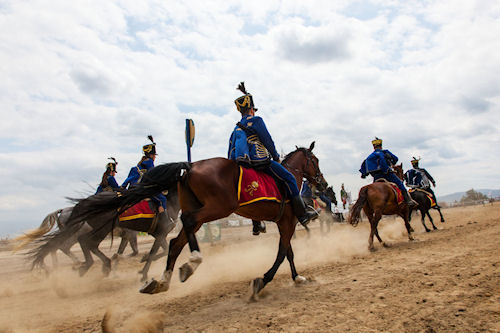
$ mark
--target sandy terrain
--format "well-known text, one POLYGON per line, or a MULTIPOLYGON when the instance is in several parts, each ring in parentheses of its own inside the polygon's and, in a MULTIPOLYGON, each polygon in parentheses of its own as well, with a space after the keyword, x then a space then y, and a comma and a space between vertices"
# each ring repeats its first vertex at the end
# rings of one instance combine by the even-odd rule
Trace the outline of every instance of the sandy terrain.
MULTIPOLYGON (((401 219, 386 218, 379 229, 382 238, 393 246, 384 249, 376 242, 377 251, 371 254, 367 249, 368 227, 366 220, 356 227, 336 223, 329 234, 321 236, 317 224, 312 226, 312 237, 308 239, 301 227, 293 242, 298 272, 313 281, 298 287, 291 282, 288 262, 284 262, 275 279, 264 290, 258 302, 248 302, 248 286, 251 279, 260 276, 271 266, 276 254, 278 239, 275 224, 268 223, 268 233, 258 237, 252 236, 249 227, 222 229, 222 240, 214 245, 202 244, 203 263, 189 280, 182 284, 178 281, 177 272, 167 293, 151 295, 137 293, 141 284, 136 273, 142 266, 136 258, 123 258, 108 278, 102 278, 98 259, 88 275, 80 279, 60 253, 61 267, 48 277, 39 272, 29 272, 23 256, 6 251, 0 252, 0 332, 100 332, 103 315, 109 309, 110 323, 118 332, 145 331, 147 324, 159 324, 167 332, 240 332, 244 331, 289 332, 500 332, 500 204, 444 209, 446 223, 435 222, 440 230, 429 233, 424 232, 417 215, 412 223, 417 241, 408 243, 401 219)), ((165 258, 153 263, 150 275, 158 278, 165 266, 165 258)), ((148 236, 141 239, 141 252, 145 252, 152 243, 148 236)), ((187 259, 186 248, 178 262, 177 268, 187 259)), ((108 254, 110 244, 107 240, 101 246, 108 254)), ((72 251, 80 254, 76 245, 72 251)))

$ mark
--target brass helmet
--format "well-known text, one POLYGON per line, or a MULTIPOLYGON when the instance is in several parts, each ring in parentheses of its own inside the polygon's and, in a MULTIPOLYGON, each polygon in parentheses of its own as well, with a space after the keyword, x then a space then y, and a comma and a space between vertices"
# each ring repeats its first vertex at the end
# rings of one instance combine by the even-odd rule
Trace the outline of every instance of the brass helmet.
POLYGON ((109 160, 111 160, 113 161, 106 164, 106 169, 112 172, 117 172, 117 165, 118 163, 114 157, 110 157, 109 160))
POLYGON ((249 111, 252 107, 256 112, 259 109, 255 108, 252 95, 246 91, 244 84, 244 82, 240 82, 236 90, 240 90, 244 95, 236 99, 235 102, 237 109, 240 113, 245 113, 249 111))
POLYGON ((148 139, 152 142, 151 144, 147 144, 142 147, 142 150, 145 156, 150 155, 150 154, 157 155, 156 152, 156 144, 153 139, 152 135, 148 135, 148 139))

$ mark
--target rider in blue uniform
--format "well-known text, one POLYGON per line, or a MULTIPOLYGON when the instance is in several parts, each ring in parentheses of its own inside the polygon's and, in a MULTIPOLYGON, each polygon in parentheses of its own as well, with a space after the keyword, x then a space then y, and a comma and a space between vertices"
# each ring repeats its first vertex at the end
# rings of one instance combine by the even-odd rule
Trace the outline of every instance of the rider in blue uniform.
POLYGON ((420 158, 413 157, 413 161, 412 159, 411 162, 413 169, 409 169, 404 176, 406 185, 412 188, 419 188, 429 192, 432 196, 435 202, 437 207, 439 207, 437 204, 437 199, 434 192, 431 188, 431 183, 435 188, 436 183, 432 176, 429 174, 425 168, 419 168, 419 162, 420 158))
POLYGON ((235 100, 236 108, 241 113, 242 117, 237 124, 230 137, 228 153, 228 158, 235 161, 240 164, 264 170, 283 182, 290 197, 294 213, 302 225, 306 225, 311 219, 317 216, 316 212, 307 210, 301 196, 294 176, 285 168, 279 162, 280 158, 277 152, 273 141, 262 118, 254 115, 258 108, 255 108, 252 95, 247 92, 242 81, 237 88, 245 94, 235 100))
MULTIPOLYGON (((124 188, 131 187, 140 181, 142 177, 146 172, 154 167, 154 161, 156 157, 156 144, 153 139, 154 138, 149 134, 148 139, 153 143, 144 145, 142 149, 144 155, 142 157, 138 164, 130 169, 128 176, 120 187, 124 188)), ((166 198, 163 194, 159 194, 151 198, 158 206, 158 212, 161 213, 166 209, 166 198)))
POLYGON ((120 188, 117 182, 116 181, 115 176, 117 172, 117 164, 116 159, 112 157, 108 158, 114 162, 111 162, 107 163, 106 167, 106 171, 104 173, 102 177, 101 183, 99 185, 95 194, 99 193, 103 191, 112 191, 117 190, 120 188))
POLYGON ((387 150, 382 149, 382 139, 376 138, 372 142, 374 150, 363 162, 360 169, 361 178, 365 178, 368 174, 372 175, 375 181, 382 178, 387 180, 396 184, 401 191, 407 205, 412 206, 416 206, 417 204, 409 195, 401 180, 397 177, 392 168, 392 165, 396 164, 399 158, 387 150))

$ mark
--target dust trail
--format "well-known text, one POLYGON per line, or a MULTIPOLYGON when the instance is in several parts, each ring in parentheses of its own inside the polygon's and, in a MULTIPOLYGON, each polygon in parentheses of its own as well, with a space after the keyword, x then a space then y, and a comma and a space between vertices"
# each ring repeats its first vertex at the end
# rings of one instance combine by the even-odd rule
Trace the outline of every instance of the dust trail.
POLYGON ((105 313, 101 323, 102 333, 117 333, 121 332, 140 333, 156 333, 163 332, 164 321, 165 313, 156 311, 154 312, 141 312, 134 314, 130 319, 116 318, 124 315, 118 316, 115 310, 109 308, 105 313), (118 323, 124 323, 121 325, 118 323))

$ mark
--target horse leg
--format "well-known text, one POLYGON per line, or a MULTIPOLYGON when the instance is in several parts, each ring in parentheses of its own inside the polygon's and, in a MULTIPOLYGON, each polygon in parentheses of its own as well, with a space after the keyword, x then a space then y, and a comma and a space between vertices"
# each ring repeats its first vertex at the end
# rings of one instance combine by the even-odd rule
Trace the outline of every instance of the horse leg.
POLYGON ((377 235, 377 239, 382 243, 383 243, 379 235, 378 236, 378 231, 377 227, 380 220, 382 216, 382 212, 380 210, 376 210, 370 220, 370 227, 369 245, 368 247, 371 252, 373 252, 376 250, 373 243, 373 239, 374 235, 377 235))
POLYGON ((154 293, 164 292, 169 289, 170 281, 173 273, 173 269, 176 261, 179 255, 187 242, 187 239, 183 228, 175 238, 170 241, 167 263, 166 268, 162 275, 161 279, 157 281, 153 279, 146 283, 140 290, 141 293, 156 294, 154 293))
POLYGON ((137 233, 133 231, 130 231, 128 234, 128 239, 133 252, 129 255, 131 257, 135 256, 139 253, 138 248, 137 237, 137 233))
POLYGON ((426 213, 426 214, 428 217, 431 223, 434 230, 438 230, 438 228, 434 225, 433 220, 428 210, 426 213))
POLYGON ((111 259, 114 260, 116 260, 123 254, 126 247, 128 243, 128 239, 126 237, 125 232, 122 232, 120 236, 121 236, 121 241, 119 245, 119 247, 116 253, 114 254, 113 255, 111 259))
POLYGON ((83 234, 78 237, 78 243, 79 241, 84 256, 84 260, 85 260, 79 268, 79 275, 82 276, 88 271, 93 264, 94 261, 90 252, 90 246, 89 242, 90 240, 88 234, 83 234))
POLYGON ((408 238, 411 241, 415 240, 414 239, 411 233, 413 232, 413 230, 409 223, 408 219, 408 215, 407 214, 403 214, 402 217, 403 218, 406 229, 407 230, 408 238))
POLYGON ((442 214, 439 206, 436 206, 435 209, 438 210, 438 211, 440 215, 441 222, 444 223, 445 221, 445 220, 442 214))
POLYGON ((426 232, 430 232, 431 231, 425 224, 425 217, 426 213, 422 210, 420 210, 421 216, 421 220, 422 224, 424 227, 426 232))
POLYGON ((157 252, 160 246, 162 237, 164 239, 165 235, 162 234, 154 236, 155 240, 150 250, 149 254, 148 259, 142 270, 139 271, 139 274, 142 274, 141 281, 142 282, 146 281, 147 279, 147 275, 151 264, 153 260, 154 256, 157 252))

